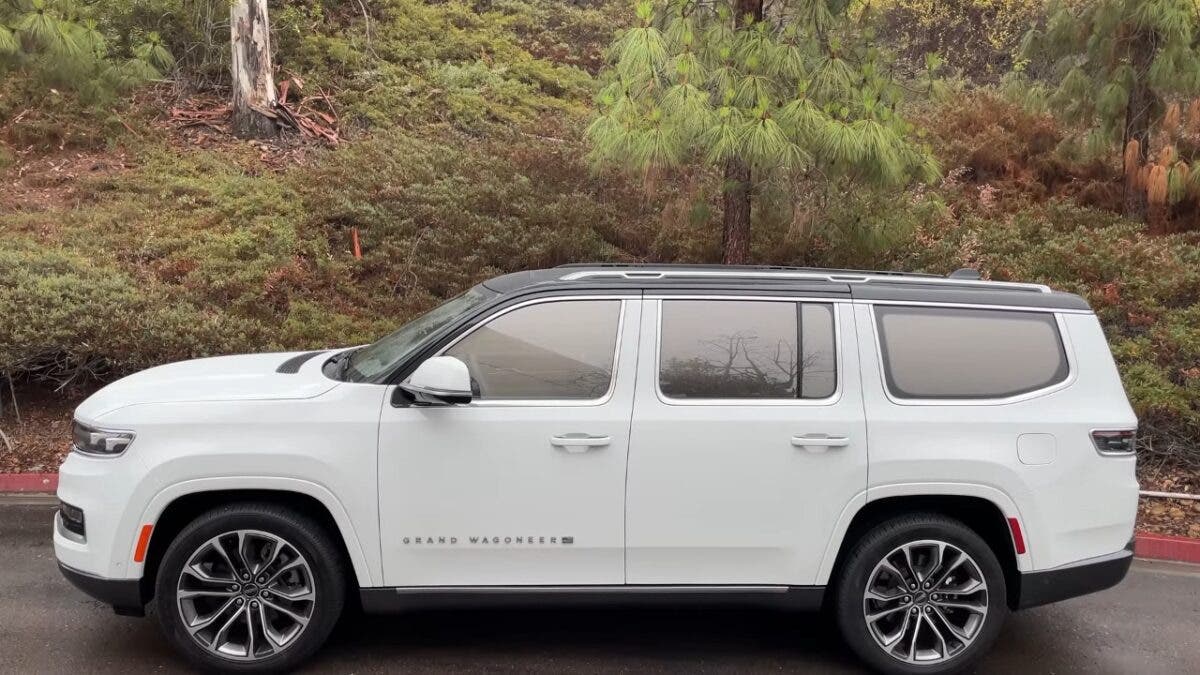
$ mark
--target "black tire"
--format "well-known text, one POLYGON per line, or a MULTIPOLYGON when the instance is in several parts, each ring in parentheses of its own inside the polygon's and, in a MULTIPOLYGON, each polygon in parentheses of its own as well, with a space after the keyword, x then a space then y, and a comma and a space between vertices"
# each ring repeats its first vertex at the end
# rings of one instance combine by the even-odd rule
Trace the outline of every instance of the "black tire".
POLYGON ((342 613, 346 590, 345 570, 339 549, 326 529, 310 518, 281 506, 267 503, 238 503, 217 508, 202 514, 184 528, 169 545, 157 574, 155 605, 160 624, 169 641, 191 662, 204 670, 249 673, 267 673, 291 670, 314 654, 326 640, 342 613), (298 551, 311 570, 315 597, 307 623, 292 640, 274 654, 252 661, 239 661, 216 654, 201 646, 185 626, 177 596, 177 587, 184 566, 195 552, 214 537, 237 530, 253 530, 279 537, 298 551))
POLYGON ((898 517, 879 524, 854 544, 836 580, 835 610, 839 627, 844 638, 855 653, 874 670, 884 673, 928 675, 959 672, 968 668, 987 652, 996 639, 1009 612, 1004 573, 994 553, 984 540, 961 522, 944 516, 930 513, 898 517), (955 546, 972 558, 987 585, 986 616, 973 634, 972 641, 948 658, 927 664, 913 664, 891 655, 874 638, 864 615, 865 594, 871 574, 884 557, 901 546, 923 540, 936 540, 955 546))

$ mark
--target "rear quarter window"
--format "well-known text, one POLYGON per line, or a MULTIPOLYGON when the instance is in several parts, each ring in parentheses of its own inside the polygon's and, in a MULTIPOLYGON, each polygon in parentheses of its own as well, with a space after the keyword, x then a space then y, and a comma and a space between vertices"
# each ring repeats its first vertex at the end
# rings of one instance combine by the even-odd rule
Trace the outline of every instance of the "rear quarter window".
POLYGON ((1051 313, 998 310, 930 307, 876 306, 875 314, 887 387, 894 396, 912 399, 990 399, 1005 398, 1043 389, 1065 381, 1069 374, 1069 364, 1055 316, 1051 313))

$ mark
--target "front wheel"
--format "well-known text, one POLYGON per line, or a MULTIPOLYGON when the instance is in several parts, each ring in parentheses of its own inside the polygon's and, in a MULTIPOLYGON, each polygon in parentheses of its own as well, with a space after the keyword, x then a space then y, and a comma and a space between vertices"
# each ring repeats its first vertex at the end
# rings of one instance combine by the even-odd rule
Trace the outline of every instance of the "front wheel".
POLYGON ((996 638, 1007 614, 1005 576, 992 549, 974 532, 960 522, 936 514, 897 517, 874 528, 854 546, 838 580, 836 606, 839 628, 858 656, 882 673, 926 674, 956 672, 968 666, 987 651, 996 638))
POLYGON ((156 609, 167 638, 194 663, 206 669, 248 672, 272 672, 290 669, 313 654, 326 639, 337 620, 344 602, 345 586, 341 558, 328 533, 319 524, 295 512, 270 504, 236 504, 209 511, 184 528, 166 551, 157 579, 156 609))

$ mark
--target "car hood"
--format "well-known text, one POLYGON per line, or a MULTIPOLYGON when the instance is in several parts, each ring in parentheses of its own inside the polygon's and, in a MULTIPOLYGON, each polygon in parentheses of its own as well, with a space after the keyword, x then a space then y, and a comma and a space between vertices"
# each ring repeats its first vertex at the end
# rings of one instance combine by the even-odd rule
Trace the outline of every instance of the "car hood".
POLYGON ((321 395, 341 383, 322 374, 321 366, 335 352, 315 353, 294 372, 277 372, 286 360, 306 353, 298 352, 224 356, 184 361, 147 369, 111 383, 90 396, 76 410, 77 418, 96 421, 102 416, 124 407, 137 404, 183 402, 304 399, 321 395))

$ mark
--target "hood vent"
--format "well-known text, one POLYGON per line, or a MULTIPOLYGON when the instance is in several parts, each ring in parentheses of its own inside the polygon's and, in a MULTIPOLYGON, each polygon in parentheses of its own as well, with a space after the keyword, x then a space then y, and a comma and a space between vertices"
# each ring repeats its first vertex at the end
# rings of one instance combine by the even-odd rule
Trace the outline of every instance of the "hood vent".
POLYGON ((276 370, 277 373, 289 374, 293 374, 297 373, 303 364, 315 356, 324 353, 325 350, 302 353, 289 358, 282 363, 276 370))

